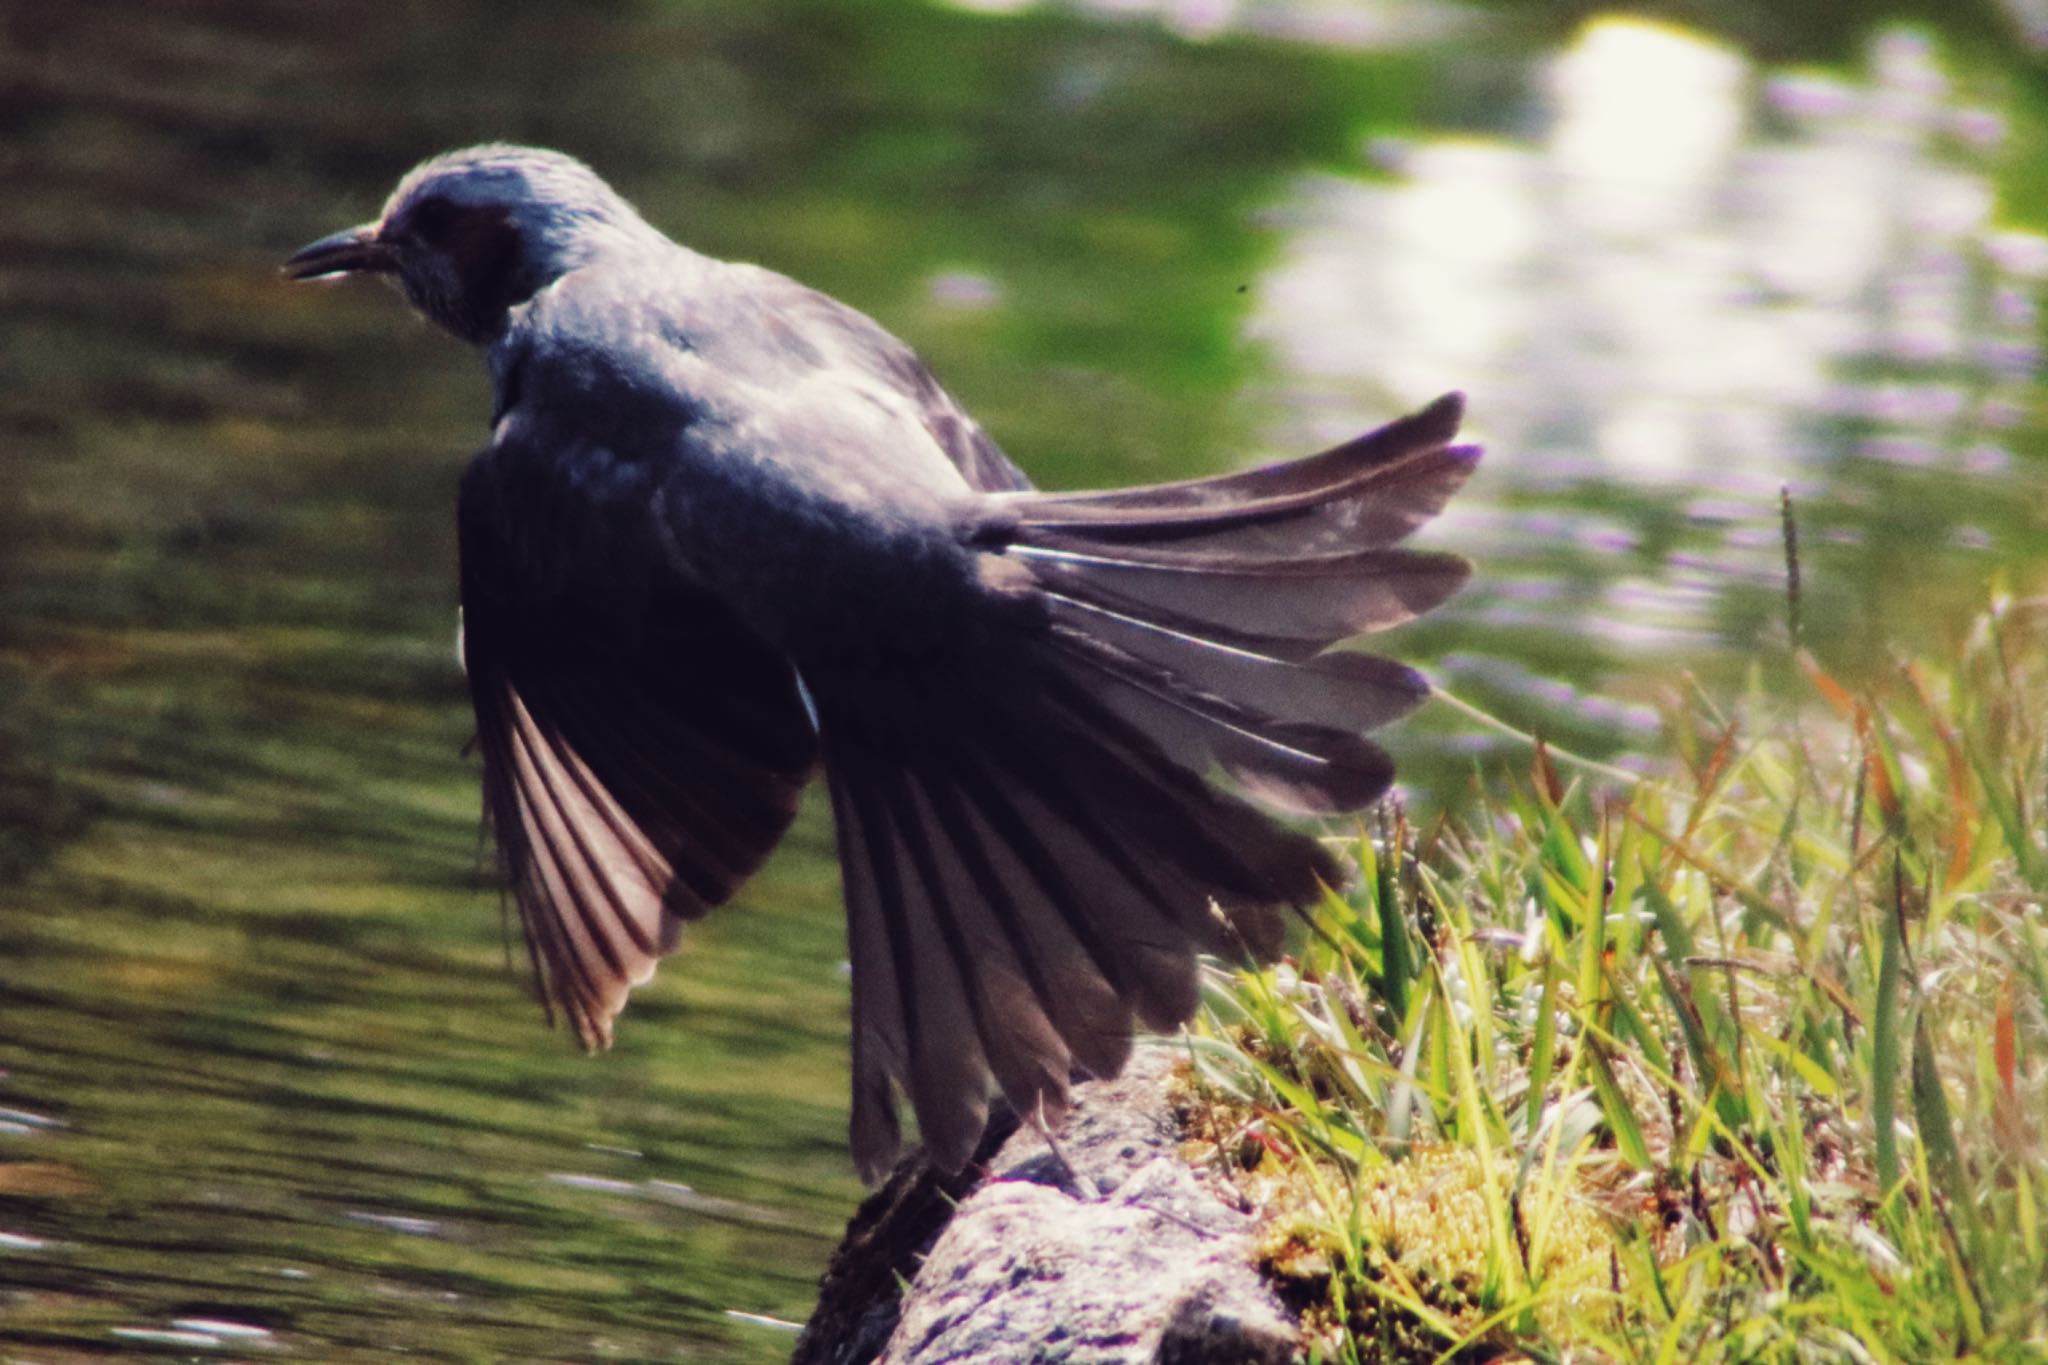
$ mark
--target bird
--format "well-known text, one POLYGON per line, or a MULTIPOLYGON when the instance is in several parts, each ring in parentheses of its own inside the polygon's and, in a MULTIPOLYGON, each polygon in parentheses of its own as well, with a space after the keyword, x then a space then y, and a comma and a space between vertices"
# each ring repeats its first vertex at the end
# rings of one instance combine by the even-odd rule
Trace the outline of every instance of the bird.
POLYGON ((1458 438, 1459 393, 1316 455, 1216 476, 1103 491, 1039 491, 905 343, 858 310, 764 267, 711 259, 669 239, 583 162, 554 150, 490 143, 428 158, 403 177, 374 221, 311 242, 283 266, 291 280, 383 275, 429 320, 484 353, 494 398, 487 441, 465 470, 456 503, 461 656, 475 717, 485 811, 543 1005, 593 1050, 610 1045, 614 1019, 690 923, 731 898, 779 842, 819 770, 830 794, 851 964, 851 1157, 872 1184, 900 1158, 906 1101, 930 1168, 952 1174, 969 1162, 997 1091, 1019 1115, 1056 1126, 1079 1079, 1118 1075, 1138 1029, 1176 1031, 1198 1010, 1198 954, 1270 960, 1290 919, 1344 881, 1343 863, 1302 820, 1364 810, 1390 789, 1393 762, 1363 734, 1414 710, 1431 691, 1418 669, 1336 644, 1427 613, 1467 583, 1467 559, 1400 544, 1439 512, 1481 458, 1458 438))

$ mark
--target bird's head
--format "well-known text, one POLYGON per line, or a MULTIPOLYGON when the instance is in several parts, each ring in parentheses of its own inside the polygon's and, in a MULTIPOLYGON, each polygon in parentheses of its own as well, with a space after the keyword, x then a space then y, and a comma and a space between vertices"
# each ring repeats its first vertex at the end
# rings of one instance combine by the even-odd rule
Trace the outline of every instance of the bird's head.
POLYGON ((309 280, 357 273, 394 275, 413 305, 433 321, 472 343, 486 344, 503 332, 509 310, 611 245, 657 236, 635 210, 581 161, 551 150, 492 144, 443 154, 418 165, 401 180, 376 221, 325 237, 294 253, 283 269, 294 280, 309 280))

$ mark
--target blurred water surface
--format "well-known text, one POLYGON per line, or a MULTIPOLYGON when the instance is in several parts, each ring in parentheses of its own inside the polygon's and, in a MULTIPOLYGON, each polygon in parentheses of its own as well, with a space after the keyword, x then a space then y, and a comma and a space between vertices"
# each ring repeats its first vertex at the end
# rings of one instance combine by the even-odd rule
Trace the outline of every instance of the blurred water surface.
MULTIPOLYGON (((2038 589, 2048 548, 2037 368, 2048 193, 2040 14, 2026 5, 1928 6, 1922 27, 1881 27, 1862 6, 1687 5, 1688 28, 1554 7, 1201 0, 593 4, 15 1, 0 19, 0 1069, 0 1359, 778 1359, 796 1320, 857 1193, 843 1155, 845 979, 829 832, 814 802, 783 853, 632 1005, 614 1053, 588 1060, 537 1027, 485 874, 453 634, 451 494, 488 402, 478 364, 375 287, 285 288, 273 269, 301 241, 372 215, 393 177, 427 152, 495 136, 557 144, 591 159, 657 221, 703 250, 767 262, 858 303, 907 336, 1041 482, 1067 486, 1180 476, 1300 452, 1462 386, 1490 462, 1432 539, 1481 561, 1473 592, 1393 643, 1460 693, 1583 748, 1623 756, 1655 735, 1654 699, 1685 669, 1715 685, 1785 665, 1778 489, 1802 507, 1809 643, 1845 677, 1881 678, 1891 647, 1941 647, 2001 580, 2038 589)), ((1451 804, 1492 739, 1439 712, 1399 735, 1412 800, 1451 804)))

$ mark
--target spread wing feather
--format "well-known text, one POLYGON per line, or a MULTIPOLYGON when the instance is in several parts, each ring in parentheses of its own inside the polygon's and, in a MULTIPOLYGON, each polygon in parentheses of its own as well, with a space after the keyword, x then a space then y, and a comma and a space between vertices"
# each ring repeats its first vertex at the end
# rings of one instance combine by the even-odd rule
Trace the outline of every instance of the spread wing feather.
POLYGON ((815 763, 816 739, 792 668, 713 598, 673 574, 656 577, 629 607, 590 600, 527 568, 500 516, 495 464, 487 451, 466 476, 459 510, 464 661, 477 719, 485 804, 545 1005, 566 1017, 586 1046, 604 1046, 627 995, 677 943, 681 924, 728 899, 782 837, 815 763), (630 630, 598 628, 624 608, 634 612, 630 630))
POLYGON ((934 1165, 955 1168, 970 1154, 994 1088, 1023 1113, 1063 1110, 1069 1072, 1112 1075, 1127 1057, 1133 1020, 1171 1029, 1195 1010, 1197 952, 1272 952, 1289 908, 1308 904, 1342 874, 1328 850, 1214 784, 1217 768, 1262 805, 1315 815, 1355 810, 1380 797, 1393 779, 1392 761, 1361 734, 1413 709, 1429 691, 1420 673, 1392 661, 1329 646, 1425 612, 1464 583, 1470 566, 1453 556, 1395 548, 1470 474, 1478 452, 1450 445, 1460 412, 1456 397, 1299 465, 1154 488, 1083 494, 997 493, 972 541, 1011 570, 991 575, 1036 609, 1028 624, 966 644, 926 672, 895 670, 878 679, 809 672, 838 820, 855 970, 854 1158, 870 1179, 884 1173, 898 1142, 895 1096, 907 1095, 934 1165))
POLYGON ((1209 480, 1092 494, 1037 494, 906 352, 864 350, 856 330, 847 349, 873 359, 984 500, 985 517, 961 531, 972 553, 987 557, 990 614, 930 659, 810 657, 794 665, 669 560, 648 556, 626 602, 593 601, 535 571, 498 511, 497 462, 487 452, 464 483, 461 530, 467 666, 478 718, 487 804, 544 996, 592 1046, 686 921, 726 899, 783 835, 814 762, 823 755, 839 840, 853 970, 853 1153, 868 1179, 884 1174, 901 1141, 897 1099, 907 1097, 934 1165, 954 1169, 970 1155, 997 1089, 1021 1112, 1059 1117, 1074 1074, 1113 1075, 1129 1055, 1133 1023, 1172 1029, 1197 1007, 1197 952, 1268 954, 1278 946, 1288 909, 1312 903, 1342 872, 1328 849, 1215 782, 1218 769, 1263 806, 1320 814, 1358 809, 1386 791, 1393 765, 1362 733, 1406 712, 1427 696, 1422 676, 1396 662, 1328 647, 1427 611, 1466 580, 1464 560, 1396 547, 1469 475, 1478 452, 1454 445, 1456 398, 1305 462, 1209 480))
POLYGON ((1218 548, 1238 554, 1306 554, 1379 547, 1399 542, 1437 514, 1478 464, 1479 448, 1451 445, 1463 413, 1463 396, 1453 392, 1421 410, 1318 455, 1229 475, 1124 489, 1062 493, 1020 492, 1005 500, 1022 520, 1041 533, 1070 531, 1099 542, 1167 542, 1183 548, 1218 548))
MULTIPOLYGON (((821 726, 839 831, 855 973, 853 1156, 868 1179, 886 1172, 896 1148, 895 1093, 908 1095, 933 1164, 953 1170, 969 1155, 985 1121, 988 1093, 996 1087, 1021 1111, 1057 1119, 1067 1105, 1069 1074, 1113 1075, 1129 1053, 1133 1015, 1155 1028, 1175 1028, 1196 1006, 1196 951, 1243 952, 1244 946, 1211 905, 1219 891, 1240 901, 1248 925, 1272 904, 1304 902, 1337 870, 1321 847, 1179 769, 1113 713, 1078 692, 1040 714, 1019 692, 1000 686, 980 695, 971 719, 934 694, 921 698, 929 744, 906 759, 820 693, 821 726), (1138 797, 1172 809, 1134 822, 1123 806, 1138 797)), ((1270 945, 1271 925, 1254 930, 1270 945)))

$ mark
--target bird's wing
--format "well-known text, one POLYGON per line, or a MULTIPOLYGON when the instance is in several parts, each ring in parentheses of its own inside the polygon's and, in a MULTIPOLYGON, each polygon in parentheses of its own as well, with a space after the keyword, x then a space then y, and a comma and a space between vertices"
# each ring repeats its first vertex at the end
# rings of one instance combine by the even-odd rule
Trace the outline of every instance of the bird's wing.
POLYGON ((760 864, 787 828, 816 759, 816 732, 791 665, 706 592, 673 572, 651 571, 619 587, 633 601, 595 601, 555 573, 542 571, 503 515, 502 445, 481 454, 464 480, 459 514, 464 661, 475 710, 487 814, 520 916, 543 1001, 566 1016, 587 1046, 604 1046, 630 988, 648 979, 686 921, 725 901, 760 864))
POLYGON ((855 367, 908 400, 922 425, 974 489, 986 492, 1023 491, 1033 487, 1029 479, 943 387, 918 355, 907 345, 868 316, 822 293, 782 276, 762 271, 775 304, 802 321, 805 334, 814 339, 834 338, 843 343, 835 360, 855 367))
POLYGON ((1330 851, 1241 798, 1284 812, 1328 816, 1364 808, 1390 786, 1392 759, 1362 734, 1414 709, 1429 693, 1422 675, 1391 660, 1329 647, 1428 611, 1464 583, 1470 566, 1452 556, 1398 547, 1473 470, 1479 451, 1453 444, 1460 407, 1455 397, 1317 458, 1284 467, 1153 489, 991 498, 984 581, 1004 588, 978 629, 953 632, 954 647, 918 671, 804 667, 817 704, 839 834, 854 973, 852 1149, 863 1175, 879 1177, 898 1148, 896 1092, 908 1095, 934 1167, 957 1169, 981 1134, 991 1080, 1020 1113, 1056 1119, 1067 1103, 1070 1071, 1114 1075, 1128 1052, 1133 1020, 1170 1030, 1197 1007, 1196 952, 1269 954, 1281 939, 1286 908, 1310 905, 1343 875, 1330 851), (1236 794, 1211 780, 1217 768, 1235 780, 1236 794))
POLYGON ((889 357, 897 381, 906 388, 917 405, 923 425, 975 489, 986 492, 1012 492, 1032 489, 1031 481, 959 405, 918 357, 904 347, 899 355, 889 357))

